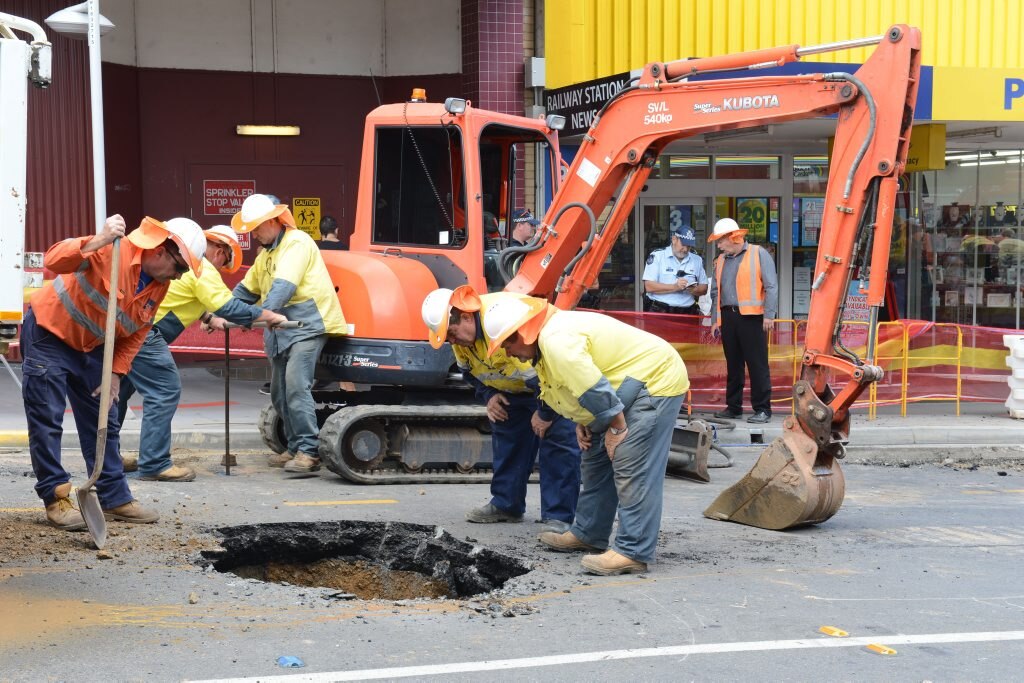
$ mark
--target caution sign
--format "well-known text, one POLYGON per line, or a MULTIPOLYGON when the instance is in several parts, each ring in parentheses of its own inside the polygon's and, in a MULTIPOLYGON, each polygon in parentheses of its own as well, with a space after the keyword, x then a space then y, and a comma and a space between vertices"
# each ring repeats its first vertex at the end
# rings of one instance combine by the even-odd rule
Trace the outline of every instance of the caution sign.
POLYGON ((321 239, 319 228, 321 213, 321 202, 320 198, 304 198, 294 197, 292 203, 292 213, 297 223, 296 227, 310 235, 313 239, 317 240, 321 239))

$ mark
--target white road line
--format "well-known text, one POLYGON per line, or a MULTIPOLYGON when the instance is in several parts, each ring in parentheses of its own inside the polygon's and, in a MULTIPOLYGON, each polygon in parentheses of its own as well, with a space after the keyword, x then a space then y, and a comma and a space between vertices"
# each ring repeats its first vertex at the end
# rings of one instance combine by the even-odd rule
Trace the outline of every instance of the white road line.
POLYGON ((471 672, 494 671, 587 663, 592 662, 657 657, 823 648, 863 647, 876 642, 887 646, 947 643, 990 642, 1024 640, 1024 631, 1003 631, 906 635, 880 635, 852 638, 826 638, 698 644, 638 649, 616 650, 512 659, 348 671, 208 680, 193 683, 252 683, 258 681, 273 681, 277 683, 314 683, 422 676, 437 676, 471 672))

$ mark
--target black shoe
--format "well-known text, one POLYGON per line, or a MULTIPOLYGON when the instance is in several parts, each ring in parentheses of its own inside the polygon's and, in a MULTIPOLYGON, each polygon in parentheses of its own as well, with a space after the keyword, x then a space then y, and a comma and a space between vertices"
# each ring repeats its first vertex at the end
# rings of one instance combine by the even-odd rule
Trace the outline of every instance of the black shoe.
POLYGON ((747 423, 760 424, 764 424, 770 422, 771 418, 770 414, 763 411, 759 411, 747 419, 747 423))
POLYGON ((725 419, 738 419, 742 417, 742 412, 734 412, 728 409, 720 411, 716 412, 712 415, 716 418, 725 419))

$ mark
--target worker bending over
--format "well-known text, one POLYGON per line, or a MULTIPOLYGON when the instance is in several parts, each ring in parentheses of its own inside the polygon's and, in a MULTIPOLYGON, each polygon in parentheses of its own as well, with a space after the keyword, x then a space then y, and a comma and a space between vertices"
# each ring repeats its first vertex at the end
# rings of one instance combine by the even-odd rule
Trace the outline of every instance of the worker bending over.
POLYGON ((434 348, 440 348, 446 341, 450 342, 458 365, 467 381, 474 387, 477 397, 486 407, 492 430, 493 473, 490 489, 492 497, 490 503, 467 512, 466 520, 477 523, 520 522, 525 511, 528 480, 539 455, 541 506, 541 522, 560 531, 567 530, 573 520, 580 487, 580 453, 571 422, 559 416, 537 399, 536 372, 529 363, 510 357, 500 349, 488 358, 488 340, 483 331, 480 312, 487 305, 505 298, 523 298, 518 294, 501 292, 479 295, 469 286, 462 286, 453 291, 445 288, 432 291, 424 301, 421 314, 429 330, 429 341, 434 348))
POLYGON ((602 314, 560 310, 543 300, 530 297, 521 299, 500 299, 484 309, 483 320, 491 354, 501 349, 520 360, 533 362, 540 382, 542 401, 576 423, 576 433, 582 452, 582 489, 573 526, 563 533, 543 532, 538 539, 550 548, 561 551, 593 550, 606 552, 584 556, 581 563, 587 572, 604 575, 644 572, 654 557, 661 522, 663 484, 674 427, 689 383, 686 368, 677 351, 664 340, 602 314), (609 539, 618 510, 619 528, 609 549, 609 539))
MULTIPOLYGON (((169 347, 186 328, 197 320, 210 321, 214 315, 223 320, 243 325, 258 321, 274 324, 285 321, 283 316, 233 298, 220 273, 235 273, 241 265, 242 253, 236 234, 226 226, 217 226, 204 232, 205 252, 201 274, 187 273, 172 283, 156 315, 156 321, 135 357, 131 370, 121 383, 118 404, 119 421, 123 425, 129 399, 137 390, 143 398, 143 412, 139 446, 138 468, 142 479, 166 482, 185 482, 194 480, 196 472, 190 467, 173 465, 171 458, 171 425, 181 394, 181 380, 169 347)), ((168 225, 186 221, 199 229, 198 225, 185 217, 169 220, 168 225)))
MULTIPOLYGON (((48 523, 65 531, 86 529, 85 521, 71 499, 70 476, 61 463, 61 440, 66 401, 71 405, 85 462, 90 471, 94 465, 103 364, 106 312, 113 255, 113 241, 125 235, 125 223, 120 215, 109 216, 100 233, 87 237, 67 239, 52 246, 44 256, 44 266, 59 275, 32 296, 22 329, 23 393, 36 492, 45 503, 48 523)), ((187 272, 200 273, 205 243, 201 229, 188 219, 176 219, 165 223, 146 217, 135 231, 120 242, 119 291, 110 394, 118 396, 120 379, 126 375, 153 322, 154 316, 172 281, 187 272)), ((119 446, 119 422, 113 401, 108 415, 103 469, 95 484, 99 500, 107 519, 137 523, 154 523, 160 516, 134 500, 124 475, 119 446)))
POLYGON ((251 233, 263 248, 245 277, 233 290, 233 295, 244 302, 252 304, 259 302, 263 309, 279 313, 289 320, 303 323, 303 327, 266 330, 264 336, 265 351, 271 365, 271 401, 282 422, 287 442, 287 452, 271 455, 268 462, 273 467, 282 467, 291 472, 312 472, 320 469, 319 448, 319 432, 314 401, 311 392, 316 364, 328 336, 346 334, 347 328, 335 289, 316 242, 306 233, 295 228, 296 223, 287 205, 273 203, 266 195, 254 194, 246 198, 239 212, 233 216, 231 226, 238 233, 251 233))

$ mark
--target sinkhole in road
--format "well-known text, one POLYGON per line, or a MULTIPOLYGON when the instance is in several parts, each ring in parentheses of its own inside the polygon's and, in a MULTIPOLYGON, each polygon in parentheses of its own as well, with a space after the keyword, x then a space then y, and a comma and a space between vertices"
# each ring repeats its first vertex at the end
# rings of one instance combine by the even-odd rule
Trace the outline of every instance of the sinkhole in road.
POLYGON ((364 599, 397 599, 470 597, 495 590, 512 578, 527 573, 531 568, 515 558, 457 539, 439 527, 401 522, 328 521, 273 523, 217 528, 222 548, 202 552, 201 564, 211 564, 218 571, 269 582, 337 589, 344 595, 364 599))

